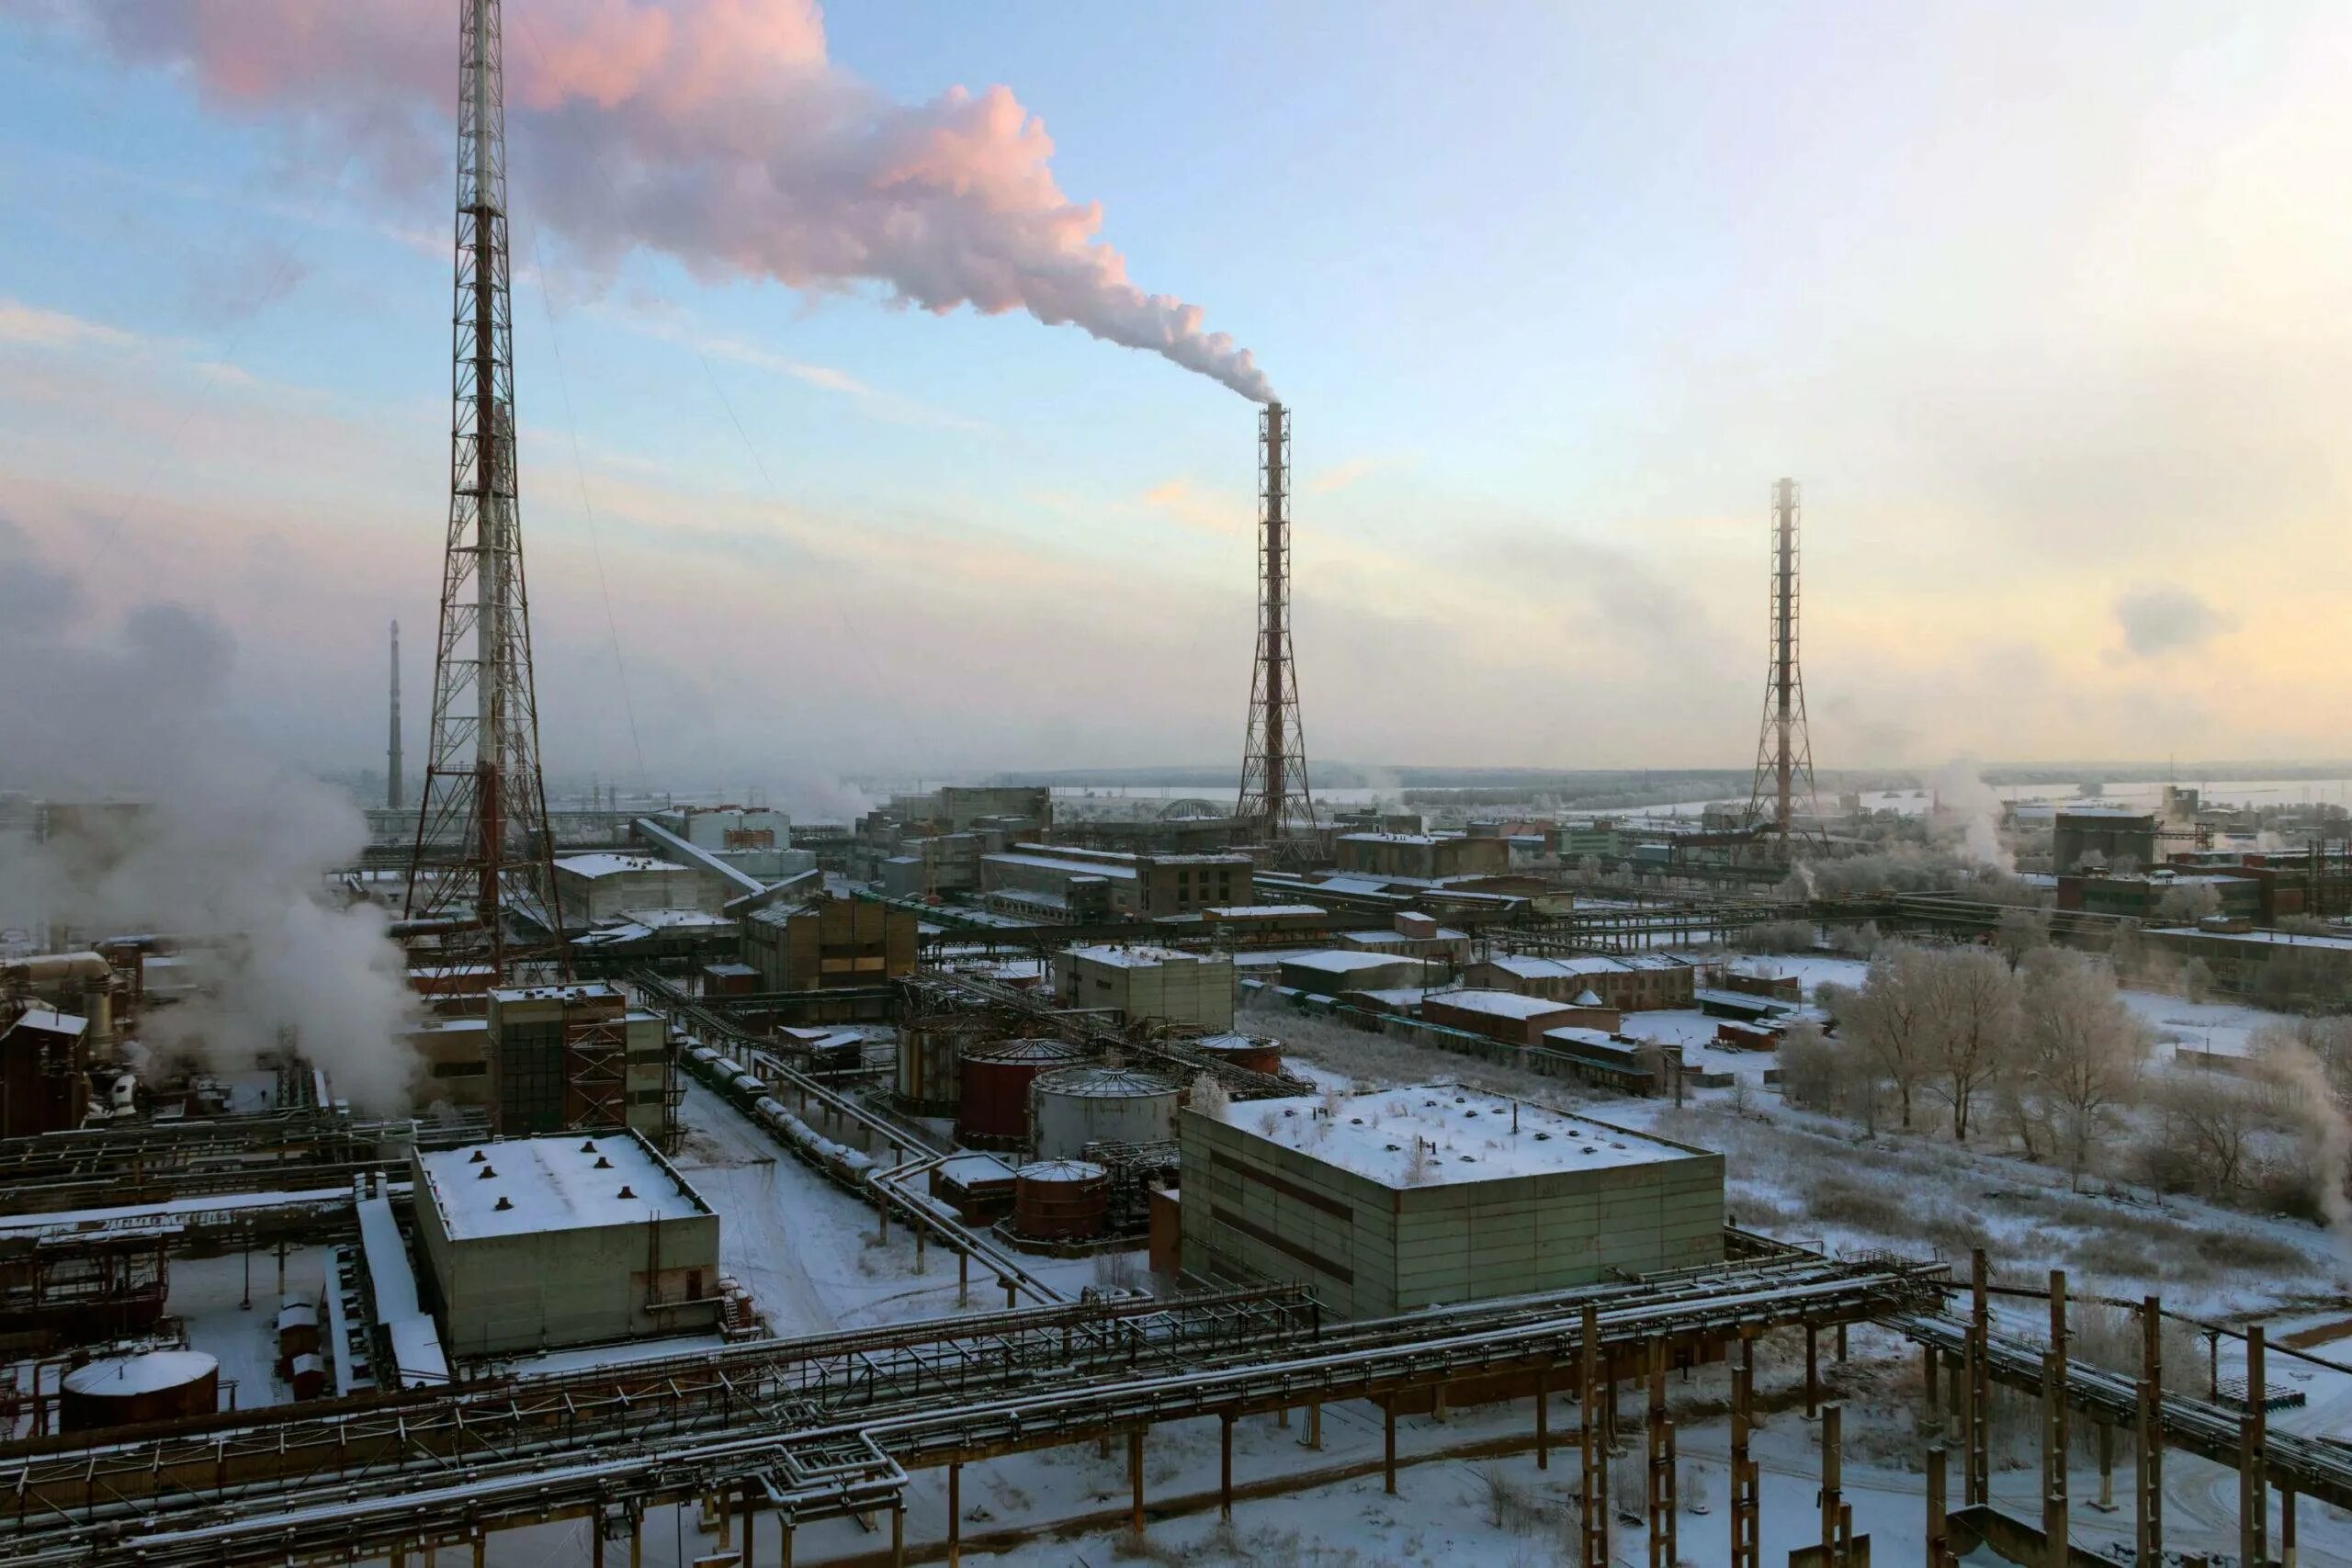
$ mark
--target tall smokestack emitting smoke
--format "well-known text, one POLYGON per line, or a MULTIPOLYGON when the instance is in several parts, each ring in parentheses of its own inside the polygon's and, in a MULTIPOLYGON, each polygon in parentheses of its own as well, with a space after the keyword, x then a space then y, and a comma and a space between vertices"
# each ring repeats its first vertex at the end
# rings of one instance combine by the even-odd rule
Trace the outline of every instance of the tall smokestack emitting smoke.
MULTIPOLYGON (((1023 309, 1046 324, 1071 324, 1110 343, 1153 352, 1262 403, 1274 394, 1249 351, 1204 327, 1200 308, 1131 284, 1121 254, 1099 240, 1100 203, 1073 203, 1057 186, 1045 125, 1004 87, 953 88, 921 105, 899 105, 828 62, 821 13, 812 0, 539 0, 509 15, 507 126, 528 191, 517 203, 600 265, 641 245, 673 255, 696 273, 770 276, 799 290, 842 291, 878 283, 890 301, 944 314, 966 304, 987 315, 1023 309)), ((145 0, 100 7, 64 25, 88 27, 118 56, 188 73, 214 107, 285 119, 298 141, 348 151, 403 192, 435 188, 446 152, 453 6, 442 0, 145 0)))

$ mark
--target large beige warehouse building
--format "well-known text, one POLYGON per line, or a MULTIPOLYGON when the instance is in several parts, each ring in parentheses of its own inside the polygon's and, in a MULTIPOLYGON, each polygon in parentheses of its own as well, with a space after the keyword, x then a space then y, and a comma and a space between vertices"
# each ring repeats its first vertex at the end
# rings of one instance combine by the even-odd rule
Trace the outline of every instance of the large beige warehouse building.
POLYGON ((1079 946, 1055 955, 1051 964, 1054 993, 1070 1006, 1114 1010, 1124 1022, 1148 1019, 1198 1024, 1214 1032, 1232 1028, 1235 982, 1231 959, 1221 954, 1190 953, 1148 944, 1079 946))
POLYGON ((514 1139, 411 1155, 418 1244, 428 1266, 445 1347, 455 1356, 497 1355, 648 1335, 708 1331, 718 1319, 718 1216, 641 1135, 619 1132, 514 1139))
POLYGON ((1723 1156, 1605 1123, 1450 1085, 1430 1085, 1348 1096, 1329 1113, 1320 1100, 1237 1102, 1213 1113, 1189 1108, 1180 1114, 1182 1254, 1186 1270, 1209 1276, 1299 1280, 1340 1317, 1374 1317, 1442 1303, 1588 1285, 1614 1271, 1639 1273, 1720 1262, 1724 1218, 1723 1156))

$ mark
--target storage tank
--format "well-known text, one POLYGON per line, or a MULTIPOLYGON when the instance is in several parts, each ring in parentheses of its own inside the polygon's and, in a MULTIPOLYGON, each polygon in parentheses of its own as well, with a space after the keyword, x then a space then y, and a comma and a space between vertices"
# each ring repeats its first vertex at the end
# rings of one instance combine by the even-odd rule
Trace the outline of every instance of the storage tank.
POLYGON ((320 1346, 319 1314, 316 1304, 297 1297, 287 1297, 277 1315, 278 1362, 282 1371, 288 1369, 295 1359, 304 1354, 317 1351, 320 1346))
POLYGON ((75 1432, 215 1414, 219 1401, 219 1367, 214 1356, 195 1350, 160 1350, 93 1361, 67 1373, 62 1382, 61 1423, 62 1431, 75 1432))
POLYGON ((913 1022, 899 1028, 895 1088, 900 1101, 918 1113, 942 1114, 955 1111, 960 1096, 960 1055, 965 1031, 949 1020, 913 1022))
POLYGON ((961 1088, 957 1114, 957 1136, 967 1145, 1013 1146, 1025 1143, 1029 1134, 1029 1092, 1032 1083, 1043 1073, 1084 1063, 1090 1055, 1085 1048, 1056 1038, 1005 1041, 964 1051, 959 1063, 961 1088))
POLYGON ((1092 1142, 1136 1144, 1170 1140, 1178 1098, 1177 1085, 1161 1076, 1125 1067, 1082 1066, 1063 1068, 1039 1076, 1031 1086, 1031 1131, 1035 1151, 1039 1159, 1076 1157, 1092 1142))
POLYGON ((1023 1166, 1015 1173, 1014 1230, 1021 1235, 1046 1240, 1084 1240, 1100 1235, 1105 1226, 1109 1179, 1102 1165, 1077 1159, 1044 1159, 1023 1166))
POLYGON ((1230 1066, 1270 1075, 1279 1072, 1281 1064, 1281 1041, 1272 1037, 1226 1033, 1204 1037, 1197 1043, 1198 1048, 1230 1066))

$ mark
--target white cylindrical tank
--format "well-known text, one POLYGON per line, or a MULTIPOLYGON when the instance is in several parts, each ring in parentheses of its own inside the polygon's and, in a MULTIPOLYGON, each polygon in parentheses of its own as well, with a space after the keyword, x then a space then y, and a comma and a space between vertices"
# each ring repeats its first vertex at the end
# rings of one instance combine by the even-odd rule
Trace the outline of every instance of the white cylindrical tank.
POLYGON ((1163 1077, 1129 1068, 1089 1066, 1060 1069, 1039 1076, 1031 1086, 1031 1134, 1036 1156, 1041 1160, 1076 1158, 1091 1143, 1138 1144, 1170 1140, 1178 1099, 1178 1086, 1163 1077))

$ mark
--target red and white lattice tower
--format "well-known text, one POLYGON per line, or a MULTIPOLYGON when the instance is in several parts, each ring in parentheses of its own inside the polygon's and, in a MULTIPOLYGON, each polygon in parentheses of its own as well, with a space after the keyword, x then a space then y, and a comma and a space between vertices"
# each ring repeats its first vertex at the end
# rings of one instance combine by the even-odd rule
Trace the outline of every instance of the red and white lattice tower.
POLYGON ((450 504, 434 671, 428 755, 406 907, 411 919, 449 919, 443 963, 490 964, 503 984, 524 967, 566 971, 540 764, 516 475, 499 0, 461 0, 461 87, 458 117, 450 504))

